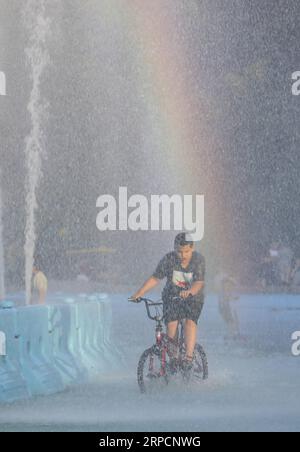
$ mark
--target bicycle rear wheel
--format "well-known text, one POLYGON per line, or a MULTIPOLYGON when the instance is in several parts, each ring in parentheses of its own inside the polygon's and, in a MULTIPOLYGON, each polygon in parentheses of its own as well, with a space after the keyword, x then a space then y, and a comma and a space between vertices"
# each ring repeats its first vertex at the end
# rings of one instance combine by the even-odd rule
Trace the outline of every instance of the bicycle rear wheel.
POLYGON ((168 383, 168 377, 165 369, 163 365, 162 356, 162 350, 157 347, 158 346, 154 346, 144 351, 139 361, 137 371, 137 377, 139 388, 142 393, 150 393, 156 391, 160 389, 168 383))

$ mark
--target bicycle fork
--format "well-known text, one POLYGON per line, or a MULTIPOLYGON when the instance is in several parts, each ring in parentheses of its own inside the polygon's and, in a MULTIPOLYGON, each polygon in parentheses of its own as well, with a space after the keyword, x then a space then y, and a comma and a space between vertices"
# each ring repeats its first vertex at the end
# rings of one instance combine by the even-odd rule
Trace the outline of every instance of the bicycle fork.
MULTIPOLYGON (((161 325, 159 325, 156 330, 156 345, 161 354, 161 364, 159 374, 163 378, 166 374, 166 361, 167 347, 164 345, 163 340, 163 336, 162 329, 161 325)), ((153 365, 153 356, 151 357, 152 361, 152 367, 153 365)))

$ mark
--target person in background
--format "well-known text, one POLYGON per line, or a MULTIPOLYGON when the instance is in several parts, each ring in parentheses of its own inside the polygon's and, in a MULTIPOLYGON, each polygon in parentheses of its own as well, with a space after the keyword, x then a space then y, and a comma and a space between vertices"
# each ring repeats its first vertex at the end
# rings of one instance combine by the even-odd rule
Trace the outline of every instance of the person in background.
POLYGON ((79 263, 79 272, 76 278, 76 280, 80 282, 87 283, 91 280, 90 279, 89 275, 91 271, 90 267, 87 261, 83 260, 79 263))
POLYGON ((279 255, 280 241, 273 241, 270 246, 267 256, 263 257, 261 261, 259 273, 260 280, 260 284, 264 289, 268 286, 273 286, 279 284, 279 270, 278 266, 279 260, 279 255))
POLYGON ((41 269, 41 262, 39 257, 36 257, 34 261, 33 270, 33 289, 38 292, 38 304, 45 304, 47 294, 48 286, 48 282, 47 278, 41 269))
POLYGON ((300 289, 300 258, 296 258, 295 263, 291 271, 290 280, 292 290, 293 289, 300 289))
POLYGON ((227 334, 224 338, 225 340, 229 339, 233 339, 235 340, 241 338, 240 329, 240 325, 237 311, 235 302, 239 299, 235 292, 238 285, 237 281, 232 277, 225 273, 221 273, 217 278, 218 302, 219 312, 225 324, 227 330, 227 334))
POLYGON ((290 282, 292 267, 293 256, 293 252, 290 247, 286 246, 288 245, 281 244, 278 251, 279 251, 278 262, 278 269, 280 281, 281 284, 288 286, 290 282))

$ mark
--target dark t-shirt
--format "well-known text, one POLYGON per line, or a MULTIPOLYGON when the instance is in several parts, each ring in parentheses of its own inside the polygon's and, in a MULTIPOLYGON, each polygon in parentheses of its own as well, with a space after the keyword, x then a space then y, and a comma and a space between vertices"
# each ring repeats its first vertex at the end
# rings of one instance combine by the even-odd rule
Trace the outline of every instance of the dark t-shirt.
MULTIPOLYGON (((195 281, 204 281, 205 275, 205 259, 199 252, 193 252, 191 260, 187 268, 183 268, 179 257, 177 253, 174 251, 167 254, 162 258, 153 274, 154 278, 160 279, 167 278, 166 284, 163 290, 163 298, 166 296, 178 296, 181 291, 189 289, 195 281)), ((203 301, 204 301, 203 289, 194 297, 203 301)))

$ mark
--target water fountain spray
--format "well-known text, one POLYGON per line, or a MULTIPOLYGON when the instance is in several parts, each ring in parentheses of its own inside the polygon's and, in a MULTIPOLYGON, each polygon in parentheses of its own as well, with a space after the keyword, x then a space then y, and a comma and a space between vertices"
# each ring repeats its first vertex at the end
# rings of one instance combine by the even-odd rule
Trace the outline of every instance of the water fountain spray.
POLYGON ((45 152, 43 140, 43 125, 47 109, 47 105, 42 97, 41 90, 41 80, 46 67, 49 62, 49 57, 46 46, 50 28, 50 21, 46 16, 46 5, 44 0, 27 0, 23 12, 23 19, 25 27, 29 34, 29 40, 28 45, 25 51, 27 63, 30 70, 30 77, 32 84, 29 102, 27 108, 31 118, 31 130, 25 141, 26 146, 25 149, 26 169, 27 171, 25 184, 26 202, 26 211, 25 244, 24 248, 25 254, 25 273, 26 295, 26 304, 30 304, 31 294, 31 286, 32 270, 34 257, 36 236, 35 221, 35 214, 38 207, 37 198, 36 194, 42 174, 42 157, 45 152))

